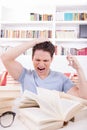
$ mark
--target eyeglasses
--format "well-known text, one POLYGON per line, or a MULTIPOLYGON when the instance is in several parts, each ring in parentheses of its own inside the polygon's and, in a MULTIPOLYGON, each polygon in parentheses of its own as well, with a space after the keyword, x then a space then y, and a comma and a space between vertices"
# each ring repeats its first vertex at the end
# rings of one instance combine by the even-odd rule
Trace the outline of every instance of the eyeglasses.
POLYGON ((16 115, 16 113, 11 111, 9 111, 2 113, 0 116, 0 125, 5 128, 8 127, 10 127, 12 124, 16 115))

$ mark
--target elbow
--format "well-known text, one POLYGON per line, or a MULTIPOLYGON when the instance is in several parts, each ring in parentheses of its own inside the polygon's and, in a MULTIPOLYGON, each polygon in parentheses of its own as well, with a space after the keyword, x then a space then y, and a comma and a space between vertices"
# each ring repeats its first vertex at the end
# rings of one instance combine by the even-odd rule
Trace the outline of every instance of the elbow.
POLYGON ((87 99, 87 80, 85 81, 83 82, 85 83, 83 83, 81 88, 79 88, 79 94, 82 98, 87 99))
POLYGON ((81 94, 80 97, 84 99, 87 99, 87 94, 81 94))
POLYGON ((85 99, 87 100, 87 95, 81 95, 80 98, 85 99))
POLYGON ((83 91, 79 92, 79 97, 85 99, 87 99, 87 91, 83 91))
POLYGON ((4 65, 6 64, 8 60, 5 55, 6 54, 2 54, 0 57, 1 60, 4 65))
POLYGON ((4 59, 4 55, 3 53, 0 57, 0 58, 3 63, 4 59))

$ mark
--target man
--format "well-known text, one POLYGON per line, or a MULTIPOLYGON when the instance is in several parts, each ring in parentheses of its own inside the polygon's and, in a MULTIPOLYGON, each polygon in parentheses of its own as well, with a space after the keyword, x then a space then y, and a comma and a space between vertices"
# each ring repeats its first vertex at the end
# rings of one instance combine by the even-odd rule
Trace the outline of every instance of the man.
POLYGON ((54 51, 55 53, 55 48, 53 44, 50 41, 42 39, 38 39, 31 41, 27 43, 24 43, 18 46, 6 51, 1 57, 3 63, 8 71, 12 76, 14 79, 19 80, 22 85, 22 88, 23 92, 26 88, 27 89, 34 92, 34 93, 38 93, 37 92, 36 88, 38 87, 42 87, 48 89, 55 90, 68 93, 77 96, 84 98, 87 98, 87 94, 86 92, 87 86, 86 86, 87 84, 83 71, 80 66, 78 62, 75 57, 73 57, 70 55, 67 56, 67 60, 69 61, 69 65, 76 69, 77 73, 78 73, 79 81, 80 82, 79 86, 75 86, 70 79, 65 76, 61 73, 50 70, 50 65, 53 59, 54 51), (30 48, 33 48, 32 57, 32 61, 34 66, 34 70, 29 70, 25 69, 20 63, 15 60, 18 56, 25 52, 25 51, 30 48))

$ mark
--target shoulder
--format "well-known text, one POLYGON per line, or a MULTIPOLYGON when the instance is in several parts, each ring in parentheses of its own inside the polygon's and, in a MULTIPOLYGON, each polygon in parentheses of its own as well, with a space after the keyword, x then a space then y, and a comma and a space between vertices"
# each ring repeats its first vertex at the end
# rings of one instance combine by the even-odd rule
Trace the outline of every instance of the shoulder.
POLYGON ((66 77, 62 72, 56 71, 52 71, 51 69, 50 73, 51 75, 57 77, 55 76, 60 77, 66 77))
POLYGON ((20 75, 19 80, 25 78, 23 77, 31 75, 35 73, 35 71, 30 69, 29 70, 25 68, 24 67, 20 75))
POLYGON ((64 82, 68 81, 71 82, 71 80, 65 75, 64 74, 64 73, 56 71, 51 71, 51 77, 61 81, 64 82))

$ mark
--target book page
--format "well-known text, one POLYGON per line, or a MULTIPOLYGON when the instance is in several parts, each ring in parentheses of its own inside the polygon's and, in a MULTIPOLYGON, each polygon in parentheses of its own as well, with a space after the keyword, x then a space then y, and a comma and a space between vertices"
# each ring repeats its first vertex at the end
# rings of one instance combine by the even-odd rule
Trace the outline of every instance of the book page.
POLYGON ((33 121, 32 122, 36 123, 38 125, 46 124, 46 123, 58 121, 56 119, 50 116, 48 115, 50 114, 47 114, 41 110, 42 109, 35 107, 37 108, 33 107, 34 108, 31 107, 29 108, 23 108, 18 110, 20 116, 22 114, 23 115, 29 119, 33 121))
POLYGON ((75 114, 79 112, 83 107, 84 109, 84 107, 80 102, 73 100, 62 98, 61 97, 62 107, 64 111, 63 110, 64 115, 63 113, 64 117, 65 122, 66 121, 70 120, 74 115, 75 117, 75 114))
POLYGON ((81 103, 85 106, 87 106, 87 99, 84 99, 73 95, 67 94, 69 93, 60 92, 60 97, 63 98, 72 100, 77 101, 81 103))
POLYGON ((69 120, 74 116, 77 111, 78 113, 78 109, 79 110, 84 106, 81 103, 81 102, 69 99, 70 98, 60 98, 60 97, 59 93, 54 91, 42 88, 38 88, 37 90, 37 94, 31 92, 26 90, 24 93, 24 100, 26 101, 22 101, 22 103, 25 102, 24 104, 24 108, 26 105, 26 107, 30 107, 28 106, 33 104, 35 107, 35 103, 36 101, 36 106, 39 106, 42 111, 48 114, 50 114, 48 115, 54 119, 59 120, 65 120, 63 119, 69 120), (28 103, 29 101, 29 105, 28 103))
POLYGON ((18 106, 19 108, 23 108, 32 107, 39 107, 38 103, 34 100, 32 99, 27 98, 29 99, 26 98, 23 98, 19 101, 18 106))
POLYGON ((63 127, 63 121, 56 121, 56 120, 52 118, 48 115, 46 113, 42 112, 40 108, 39 109, 37 108, 23 108, 25 109, 20 109, 19 112, 18 120, 19 118, 23 123, 24 125, 28 127, 29 130, 57 130, 59 128, 63 127))
POLYGON ((39 105, 37 101, 37 95, 36 94, 31 92, 27 90, 25 90, 22 96, 21 97, 21 98, 18 103, 18 107, 20 108, 33 107, 39 107, 39 105))
POLYGON ((50 114, 54 117, 59 120, 62 120, 63 118, 63 113, 61 105, 60 98, 58 93, 54 93, 54 91, 42 88, 37 88, 38 96, 39 96, 40 108, 44 111, 50 114))
MULTIPOLYGON (((53 121, 50 120, 46 122, 46 121, 40 124, 36 124, 35 122, 30 119, 31 118, 26 115, 22 113, 19 113, 18 119, 22 121, 24 125, 29 129, 27 130, 57 130, 59 128, 63 127, 63 122, 61 121, 57 121, 51 120, 53 121)), ((38 118, 38 117, 37 116, 37 118, 38 118)), ((40 120, 41 120, 41 119, 40 118, 40 120)))
MULTIPOLYGON (((64 117, 63 117, 65 121, 71 120, 69 119, 71 118, 82 109, 84 109, 87 105, 87 100, 74 96, 63 92, 59 92, 61 104, 61 106, 63 109, 62 110, 64 114, 63 113, 64 117)), ((57 91, 54 92, 57 93, 57 91)))
POLYGON ((37 91, 38 93, 45 103, 45 105, 43 105, 44 103, 41 104, 41 108, 46 111, 49 112, 54 113, 56 119, 56 116, 58 120, 61 119, 59 120, 64 120, 68 121, 69 120, 74 116, 75 116, 75 112, 76 113, 82 109, 83 107, 84 109, 84 107, 80 101, 74 99, 74 100, 70 98, 61 98, 59 93, 58 92, 58 91, 53 90, 53 91, 51 90, 40 88, 39 87, 37 91))
POLYGON ((26 90, 23 95, 23 98, 26 100, 21 101, 19 106, 22 108, 25 107, 29 107, 32 103, 34 106, 35 102, 37 103, 35 104, 38 104, 41 109, 42 110, 48 114, 50 114, 48 115, 53 117, 51 118, 56 118, 58 120, 62 120, 63 118, 62 112, 61 109, 61 103, 57 100, 59 100, 58 95, 59 94, 55 94, 53 91, 46 89, 39 89, 38 92, 38 94, 36 94, 26 90), (51 98, 49 98, 49 95, 51 95, 51 98), (27 103, 22 103, 25 102, 26 102, 27 99, 27 103), (29 100, 29 105, 28 103, 29 100), (34 101, 34 104, 33 103, 34 101))

